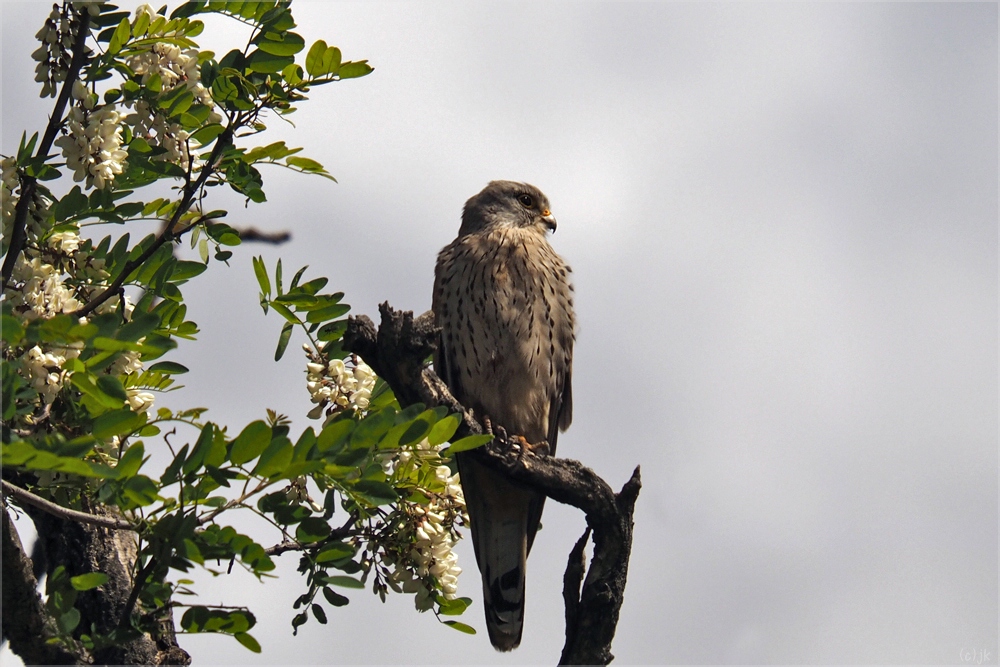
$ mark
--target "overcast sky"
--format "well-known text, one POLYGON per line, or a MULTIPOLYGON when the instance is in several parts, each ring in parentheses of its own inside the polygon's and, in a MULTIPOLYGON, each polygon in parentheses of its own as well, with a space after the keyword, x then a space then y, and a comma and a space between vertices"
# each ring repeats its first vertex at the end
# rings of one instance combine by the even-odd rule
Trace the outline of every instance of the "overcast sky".
MULTIPOLYGON (((273 408, 293 417, 295 432, 309 424, 303 358, 291 351, 278 365, 271 360, 281 321, 260 311, 250 257, 329 277, 358 313, 375 314, 379 301, 419 312, 429 309, 435 253, 456 236, 462 203, 494 178, 528 181, 547 193, 560 226, 551 243, 574 268, 579 326, 574 367, 574 426, 560 438, 560 455, 580 459, 619 488, 637 463, 643 470, 628 588, 613 649, 619 663, 956 663, 975 650, 997 661, 998 342, 997 4, 963 4, 375 3, 295 2, 294 12, 307 44, 320 37, 376 67, 370 77, 318 88, 288 128, 272 118, 273 133, 326 165, 340 184, 263 167, 268 204, 245 208, 237 197, 220 197, 233 225, 292 231, 292 242, 277 248, 241 247, 227 268, 216 265, 184 290, 201 339, 181 345, 174 358, 192 368, 184 390, 158 399, 170 407, 211 406, 208 417, 237 429, 273 408)), ((494 653, 484 631, 479 580, 468 539, 461 546, 461 591, 478 602, 463 618, 481 631, 468 638, 412 611, 412 598, 397 596, 385 605, 360 591, 323 626, 311 622, 291 637, 292 600, 304 589, 291 555, 280 558, 281 579, 260 585, 243 573, 206 582, 204 603, 250 604, 264 652, 255 657, 226 637, 182 637, 197 663, 555 663, 562 644, 561 576, 568 552, 585 527, 581 513, 549 502, 528 569, 526 625, 522 647, 508 656, 494 653)), ((47 4, 3 3, 3 153, 11 154, 23 129, 42 130, 51 101, 38 100, 30 53, 47 4)), ((234 23, 212 24, 201 45, 224 53, 242 33, 234 23)))

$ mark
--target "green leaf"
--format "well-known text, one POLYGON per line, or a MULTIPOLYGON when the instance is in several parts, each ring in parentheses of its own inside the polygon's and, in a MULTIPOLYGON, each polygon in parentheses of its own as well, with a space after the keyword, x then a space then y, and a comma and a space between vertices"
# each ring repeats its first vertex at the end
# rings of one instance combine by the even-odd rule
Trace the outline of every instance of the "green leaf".
POLYGON ((209 423, 204 425, 194 446, 189 457, 183 463, 182 473, 186 475, 200 468, 204 463, 207 456, 212 448, 214 437, 214 429, 212 424, 209 423))
POLYGON ((97 385, 100 390, 107 395, 120 400, 122 402, 126 401, 128 397, 126 392, 121 382, 117 377, 105 375, 99 375, 97 378, 97 385))
POLYGON ((433 446, 439 445, 448 441, 453 436, 461 421, 457 414, 452 414, 435 423, 427 437, 429 444, 433 446))
POLYGON ((398 496, 394 488, 390 485, 386 483, 373 480, 360 480, 353 486, 353 490, 371 503, 376 506, 389 504, 398 500, 398 496))
POLYGON ((451 445, 445 452, 449 455, 478 448, 492 441, 494 436, 487 434, 480 435, 471 435, 461 439, 451 445))
POLYGON ((179 260, 176 264, 170 277, 170 282, 176 283, 187 280, 204 272, 208 267, 202 262, 179 260))
POLYGON ((446 625, 466 634, 474 635, 476 634, 476 630, 470 626, 460 622, 452 620, 448 620, 443 622, 446 625))
POLYGON ((108 49, 109 55, 114 55, 118 53, 131 37, 131 26, 127 17, 122 19, 111 38, 108 49))
POLYGON ((260 456, 271 440, 271 428, 262 421, 258 420, 248 424, 233 442, 229 458, 235 465, 240 465, 260 456))
POLYGON ((300 321, 287 306, 275 301, 269 301, 270 306, 290 323, 295 324, 301 323, 300 321))
POLYGON ((108 576, 100 572, 92 572, 72 577, 70 581, 74 589, 78 591, 84 591, 93 589, 102 585, 108 581, 108 576))
POLYGON ((290 339, 294 325, 290 322, 286 322, 283 326, 280 334, 278 344, 275 353, 274 361, 279 361, 282 357, 286 349, 290 339))
POLYGON ((137 505, 140 506, 150 505, 160 499, 157 493, 158 489, 157 485, 148 477, 140 474, 130 478, 125 484, 123 491, 125 497, 137 505))
POLYGON ((299 35, 291 32, 283 33, 265 33, 264 37, 258 44, 259 49, 273 55, 284 56, 291 56, 303 50, 305 43, 304 39, 299 35))
POLYGON ((88 209, 88 200, 87 196, 83 194, 79 186, 74 186, 74 188, 60 199, 56 205, 54 211, 56 220, 60 222, 84 212, 88 209))
POLYGON ((303 543, 317 542, 326 538, 330 534, 331 529, 327 522, 323 519, 318 517, 310 517, 300 522, 296 529, 296 540, 303 543))
POLYGON ((352 62, 343 63, 340 67, 337 73, 340 79, 356 78, 364 76, 372 72, 373 68, 367 64, 367 61, 352 62))
POLYGON ((310 607, 313 613, 318 622, 325 625, 328 621, 325 613, 321 606, 317 604, 314 604, 310 607))
POLYGON ((292 442, 286 437, 282 436, 274 438, 261 455, 258 464, 251 473, 266 478, 275 475, 284 471, 291 462, 293 451, 292 442))
POLYGON ((0 319, 0 333, 4 342, 12 346, 17 345, 23 338, 25 331, 21 324, 14 316, 4 314, 0 319))
POLYGON ((354 548, 340 541, 334 541, 323 546, 320 550, 316 557, 316 563, 322 563, 336 561, 353 556, 355 552, 354 548))
POLYGON ((134 413, 129 407, 105 413, 94 420, 92 434, 96 438, 103 440, 133 432, 143 426, 146 422, 146 415, 142 413, 134 413))
POLYGON ((438 598, 439 607, 438 614, 455 616, 463 614, 466 609, 471 605, 472 600, 469 598, 463 598, 447 599, 442 596, 438 598))
POLYGON ((311 323, 318 323, 336 319, 347 313, 350 309, 350 306, 346 304, 334 304, 321 309, 308 312, 306 320, 311 323))
POLYGON ((253 267, 260 287, 266 298, 270 298, 271 290, 271 283, 262 256, 253 257, 253 267))
POLYGON ((294 63, 294 56, 274 55, 258 48, 252 52, 247 59, 247 66, 250 71, 261 73, 270 73, 275 74, 279 72, 287 66, 294 63))
POLYGON ((324 578, 325 583, 329 585, 334 585, 346 588, 357 589, 365 589, 365 584, 352 577, 339 575, 337 576, 328 576, 324 578))
POLYGON ((347 327, 347 320, 337 320, 323 325, 317 332, 316 336, 319 341, 324 342, 340 340, 345 332, 347 327))
POLYGON ((203 147, 210 145, 217 137, 226 130, 221 124, 213 123, 200 128, 189 137, 198 143, 203 147))
POLYGON ((324 40, 317 40, 310 48, 305 59, 306 72, 313 77, 317 77, 326 73, 323 69, 323 56, 328 47, 324 40))
POLYGON ((140 440, 128 448, 115 468, 116 476, 119 480, 126 479, 135 476, 143 463, 144 451, 144 445, 140 440))
POLYGON ((285 162, 290 166, 298 168, 308 172, 317 172, 324 171, 324 167, 318 162, 310 158, 298 156, 293 156, 286 158, 285 162))
POLYGON ((149 369, 150 371, 168 375, 173 374, 181 374, 189 372, 189 369, 181 364, 175 362, 165 361, 154 363, 149 369))
POLYGON ((339 607, 341 606, 345 606, 349 603, 349 599, 342 595, 327 587, 324 587, 323 592, 325 598, 331 605, 339 607))
POLYGON ((418 442, 424 438, 431 429, 431 423, 426 419, 417 419, 411 423, 404 433, 399 437, 399 445, 404 446, 418 442))
POLYGON ((76 608, 70 608, 68 611, 60 615, 57 622, 60 629, 63 633, 68 635, 73 632, 80 622, 81 614, 76 608))
POLYGON ((232 635, 238 642, 251 651, 257 653, 261 653, 261 647, 258 641, 251 635, 245 632, 239 632, 232 635))

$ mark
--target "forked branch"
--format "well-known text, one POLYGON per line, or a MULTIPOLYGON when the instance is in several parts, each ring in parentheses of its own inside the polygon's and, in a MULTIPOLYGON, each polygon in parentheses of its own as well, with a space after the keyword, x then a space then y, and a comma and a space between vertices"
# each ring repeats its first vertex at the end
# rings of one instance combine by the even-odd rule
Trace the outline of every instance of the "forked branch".
MULTIPOLYGON (((610 650, 624 596, 632 538, 634 505, 641 487, 639 467, 617 495, 610 486, 594 472, 577 461, 540 455, 518 445, 515 437, 497 436, 491 443, 474 451, 483 463, 504 472, 516 481, 539 491, 559 502, 577 507, 585 513, 594 544, 594 555, 587 570, 584 554, 588 533, 572 549, 564 581, 564 597, 566 604, 566 640, 559 664, 609 664, 613 658, 610 650)), ((345 349, 359 355, 388 383, 403 407, 418 402, 430 407, 445 406, 463 416, 455 438, 484 432, 482 426, 451 394, 447 387, 425 363, 438 344, 439 332, 430 313, 414 318, 412 312, 399 312, 384 303, 380 305, 381 323, 378 330, 367 316, 351 317, 344 338, 345 349)))

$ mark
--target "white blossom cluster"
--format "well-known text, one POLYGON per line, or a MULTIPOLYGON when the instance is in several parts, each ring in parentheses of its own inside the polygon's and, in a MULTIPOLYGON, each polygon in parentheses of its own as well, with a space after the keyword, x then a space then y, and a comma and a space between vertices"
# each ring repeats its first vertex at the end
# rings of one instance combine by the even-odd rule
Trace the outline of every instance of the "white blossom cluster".
MULTIPOLYGON (((2 169, 2 184, 0 184, 0 200, 2 200, 2 225, 0 225, 0 235, 3 239, 4 252, 6 252, 6 244, 10 238, 16 213, 16 208, 19 198, 20 182, 15 157, 4 157, 0 162, 2 169)), ((28 207, 28 215, 25 222, 26 232, 29 236, 39 236, 43 231, 42 222, 47 219, 49 212, 49 202, 36 192, 28 207)))
POLYGON ((319 418, 326 409, 328 416, 335 414, 338 408, 366 411, 370 403, 371 394, 377 378, 373 370, 355 355, 345 360, 337 359, 328 362, 306 345, 302 346, 310 360, 307 364, 307 388, 310 393, 312 402, 318 405, 307 414, 311 418, 319 418))
POLYGON ((286 498, 290 504, 298 505, 304 503, 308 504, 313 511, 319 513, 323 512, 323 508, 310 496, 307 486, 307 477, 303 476, 299 476, 293 480, 284 491, 286 498))
MULTIPOLYGON (((30 241, 14 265, 11 283, 5 291, 5 297, 15 315, 25 322, 71 313, 83 307, 90 283, 98 287, 108 276, 103 261, 91 259, 86 251, 81 248, 81 239, 76 231, 66 230, 49 234, 42 248, 30 241), (67 280, 70 276, 84 286, 75 289, 67 280)), ((78 357, 82 342, 68 348, 44 349, 37 344, 20 355, 21 373, 39 395, 42 405, 51 404, 65 383, 66 373, 62 367, 68 359, 78 357)), ((138 352, 124 351, 109 366, 107 373, 119 376, 142 372, 142 363, 138 352)), ((127 404, 133 411, 142 412, 151 408, 155 398, 153 394, 136 388, 127 388, 127 404)), ((108 300, 95 309, 100 314, 123 308, 122 317, 130 317, 134 307, 125 295, 120 301, 108 300)), ((29 239, 37 237, 29 228, 29 239)), ((82 324, 87 318, 80 318, 82 324)))
POLYGON ((61 271, 51 264, 46 263, 38 256, 30 257, 26 251, 17 259, 12 272, 13 282, 20 285, 20 289, 8 289, 5 294, 8 301, 24 320, 29 321, 39 318, 48 319, 59 314, 74 312, 84 305, 76 298, 75 292, 64 284, 61 271))
POLYGON ((86 180, 86 186, 102 189, 113 181, 115 176, 122 173, 127 152, 122 146, 121 116, 112 103, 96 108, 97 96, 90 93, 83 81, 75 81, 72 93, 75 103, 68 115, 67 134, 55 140, 55 145, 61 147, 69 168, 73 170, 75 182, 86 180))
MULTIPOLYGON (((209 90, 202 85, 200 79, 199 51, 195 49, 182 50, 176 45, 166 42, 157 42, 147 50, 143 50, 128 58, 127 64, 145 86, 153 76, 158 76, 160 81, 160 95, 167 94, 179 85, 186 86, 196 102, 214 108, 214 103, 209 90)), ((133 112, 124 119, 132 127, 135 135, 143 137, 152 145, 164 148, 168 151, 155 159, 171 162, 187 169, 190 158, 188 145, 190 136, 178 123, 168 123, 166 118, 145 100, 139 99, 132 104, 133 112)), ((158 14, 146 3, 136 9, 135 15, 137 20, 142 14, 148 15, 150 26, 157 22, 166 25, 166 17, 158 14)), ((147 38, 162 38, 171 35, 162 29, 147 33, 147 38)), ((223 117, 213 109, 208 118, 209 123, 220 123, 223 117)))
MULTIPOLYGON (((458 473, 453 475, 447 465, 437 465, 433 468, 436 481, 444 488, 439 492, 423 491, 431 499, 428 505, 406 501, 400 508, 408 515, 410 527, 405 533, 409 540, 407 548, 398 554, 394 570, 389 578, 390 585, 406 593, 416 593, 415 606, 422 611, 431 608, 435 598, 434 581, 447 599, 453 599, 457 593, 458 578, 462 571, 458 564, 454 548, 460 538, 456 526, 468 524, 464 497, 458 473)), ((405 448, 391 456, 390 461, 383 461, 383 469, 389 474, 411 463, 427 459, 440 460, 436 455, 445 445, 432 446, 424 439, 411 448, 405 448)))
POLYGON ((45 404, 51 404, 61 389, 65 378, 65 371, 61 369, 67 358, 79 357, 79 349, 64 349, 57 351, 45 352, 36 344, 22 355, 22 364, 29 383, 40 396, 45 404))
POLYGON ((32 53, 32 58, 37 61, 35 81, 42 83, 41 97, 56 97, 58 84, 65 80, 69 67, 71 56, 70 50, 73 44, 75 28, 72 24, 72 14, 67 6, 61 12, 57 4, 53 4, 53 8, 36 37, 42 45, 32 53))

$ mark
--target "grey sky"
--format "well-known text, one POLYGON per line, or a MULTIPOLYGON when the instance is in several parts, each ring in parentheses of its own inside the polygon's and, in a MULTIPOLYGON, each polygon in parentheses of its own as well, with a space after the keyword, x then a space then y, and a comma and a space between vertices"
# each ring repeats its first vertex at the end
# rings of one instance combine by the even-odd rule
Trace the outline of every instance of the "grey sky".
MULTIPOLYGON (((288 129, 274 119, 274 134, 325 164, 340 184, 274 170, 264 172, 268 204, 244 209, 237 197, 222 196, 232 224, 293 232, 293 242, 275 249, 246 246, 186 289, 191 316, 203 329, 198 343, 182 345, 175 358, 193 368, 184 390, 158 400, 174 406, 211 405, 209 417, 237 429, 271 407, 294 417, 296 431, 308 425, 303 361, 297 352, 272 362, 280 321, 260 311, 249 257, 263 252, 269 267, 281 256, 287 273, 305 264, 346 294, 356 313, 374 314, 380 301, 420 312, 429 308, 434 255, 456 235, 463 201, 494 177, 530 181, 547 193, 560 224, 552 243, 574 268, 579 326, 574 373, 575 423, 560 440, 560 455, 581 459, 617 487, 641 463, 645 484, 637 509, 632 568, 614 648, 618 663, 956 663, 964 650, 997 653, 997 196, 997 4, 948 4, 388 3, 296 2, 294 10, 306 42, 321 38, 377 68, 370 77, 316 89, 288 129)), ((549 502, 528 569, 526 626, 522 647, 509 656, 492 652, 477 605, 464 617, 482 632, 469 638, 413 612, 409 596, 385 604, 361 592, 324 627, 312 622, 291 638, 291 603, 302 589, 290 555, 281 564, 282 579, 261 586, 242 574, 208 581, 203 602, 251 605, 264 653, 255 657, 225 637, 183 637, 197 663, 554 663, 562 643, 561 575, 568 551, 585 526, 581 514, 549 502)), ((38 99, 29 55, 47 4, 3 2, 3 153, 13 152, 22 128, 41 129, 50 106, 38 99)), ((480 599, 471 546, 463 543, 461 593, 480 599)), ((201 45, 223 50, 207 29, 201 45)))

